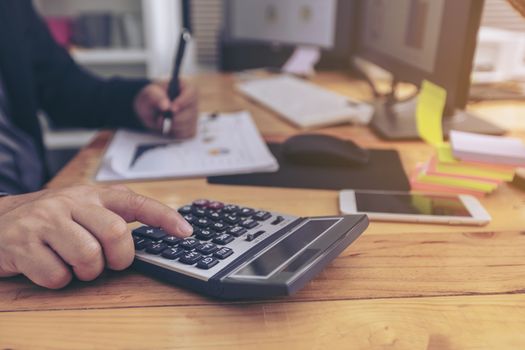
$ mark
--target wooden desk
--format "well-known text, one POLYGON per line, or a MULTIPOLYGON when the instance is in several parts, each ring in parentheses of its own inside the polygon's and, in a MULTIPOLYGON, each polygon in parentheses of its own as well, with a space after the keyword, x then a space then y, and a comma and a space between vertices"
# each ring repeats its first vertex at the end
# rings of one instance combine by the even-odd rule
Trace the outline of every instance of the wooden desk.
MULTIPOLYGON (((0 280, 0 348, 124 348, 129 349, 174 348, 245 349, 281 348, 292 349, 516 349, 525 347, 525 236, 525 195, 506 185, 482 201, 495 219, 487 227, 456 227, 436 225, 373 223, 364 234, 313 281, 293 297, 253 302, 227 302, 210 299, 158 281, 130 270, 120 273, 108 272, 92 283, 75 282, 61 291, 43 290, 21 277, 0 280)), ((337 214, 337 191, 237 187, 208 185, 204 179, 188 180, 129 183, 132 189, 176 207, 200 197, 205 197, 299 215, 337 214)), ((233 77, 224 75, 207 75, 193 79, 201 88, 201 109, 222 112, 246 109, 251 111, 260 130, 270 139, 280 139, 298 131, 271 113, 251 103, 233 92, 233 77)), ((399 149, 406 170, 412 170, 416 162, 428 158, 433 150, 419 142, 384 143, 365 128, 344 126, 322 129, 327 133, 353 139, 363 146, 399 149)), ((111 133, 103 132, 91 145, 83 150, 48 186, 55 187, 90 182, 111 133)), ((512 134, 525 137, 525 104, 485 103, 469 107, 506 126, 512 128, 512 134)), ((321 85, 357 97, 368 98, 366 85, 336 74, 322 74, 315 79, 321 85)))

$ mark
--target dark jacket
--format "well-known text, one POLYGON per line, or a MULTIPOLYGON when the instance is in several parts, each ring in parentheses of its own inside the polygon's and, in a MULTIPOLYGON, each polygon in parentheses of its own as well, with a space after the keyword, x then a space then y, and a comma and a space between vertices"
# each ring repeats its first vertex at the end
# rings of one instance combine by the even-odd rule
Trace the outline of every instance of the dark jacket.
POLYGON ((133 110, 133 99, 141 88, 149 82, 145 80, 127 80, 115 78, 107 80, 93 76, 77 65, 71 58, 67 51, 54 42, 45 24, 35 11, 30 0, 0 0, 0 68, 11 110, 11 119, 14 124, 34 138, 44 160, 41 131, 37 118, 37 110, 44 110, 54 124, 59 127, 67 127, 71 126, 92 128, 125 126, 130 127, 142 126, 133 110))

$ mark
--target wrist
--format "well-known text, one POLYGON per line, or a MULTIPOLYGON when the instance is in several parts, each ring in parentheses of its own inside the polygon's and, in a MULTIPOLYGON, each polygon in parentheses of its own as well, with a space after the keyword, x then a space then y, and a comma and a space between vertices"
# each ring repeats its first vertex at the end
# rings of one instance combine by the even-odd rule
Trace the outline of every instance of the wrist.
POLYGON ((0 197, 0 215, 2 215, 21 205, 25 203, 33 200, 37 198, 42 195, 45 191, 41 191, 35 192, 25 194, 15 195, 8 194, 0 197))

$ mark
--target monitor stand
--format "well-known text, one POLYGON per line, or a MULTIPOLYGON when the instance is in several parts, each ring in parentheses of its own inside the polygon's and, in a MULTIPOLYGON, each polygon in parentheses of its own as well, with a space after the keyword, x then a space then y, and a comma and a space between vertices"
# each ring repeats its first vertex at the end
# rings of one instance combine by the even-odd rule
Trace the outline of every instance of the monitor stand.
MULTIPOLYGON (((415 111, 417 99, 414 98, 407 101, 391 103, 379 102, 375 104, 375 110, 371 125, 372 129, 382 138, 388 140, 413 140, 419 138, 415 120, 415 111)), ((456 130, 477 133, 495 135, 502 135, 507 131, 493 124, 463 110, 457 110, 453 116, 448 116, 443 119, 444 134, 447 136, 450 130, 456 130)))

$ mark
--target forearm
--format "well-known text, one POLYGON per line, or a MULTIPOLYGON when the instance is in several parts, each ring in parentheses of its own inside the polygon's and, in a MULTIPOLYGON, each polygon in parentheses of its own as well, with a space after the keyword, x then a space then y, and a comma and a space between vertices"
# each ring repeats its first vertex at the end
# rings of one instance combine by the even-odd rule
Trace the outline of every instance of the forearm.
POLYGON ((69 68, 70 72, 61 80, 55 80, 52 86, 42 89, 42 106, 56 126, 63 127, 77 126, 94 128, 101 127, 119 127, 142 128, 141 123, 133 108, 133 102, 138 92, 149 82, 145 80, 127 80, 116 78, 106 80, 89 75, 77 66, 69 68))
POLYGON ((142 79, 105 79, 95 76, 76 64, 65 49, 59 46, 52 38, 45 24, 32 8, 27 11, 30 15, 27 35, 30 48, 35 82, 39 105, 57 126, 107 127, 116 127, 120 126, 135 127, 141 127, 142 125, 133 109, 133 100, 138 93, 149 81, 142 79))

